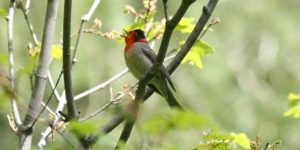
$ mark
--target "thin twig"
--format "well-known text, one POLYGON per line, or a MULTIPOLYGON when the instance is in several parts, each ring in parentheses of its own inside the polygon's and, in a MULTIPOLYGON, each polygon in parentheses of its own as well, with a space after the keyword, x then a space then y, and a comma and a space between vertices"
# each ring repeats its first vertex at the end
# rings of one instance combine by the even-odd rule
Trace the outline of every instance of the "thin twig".
MULTIPOLYGON (((34 126, 37 121, 44 111, 44 110, 48 108, 49 109, 48 107, 47 107, 50 102, 52 97, 55 92, 59 82, 58 81, 60 80, 57 80, 57 81, 53 87, 52 93, 50 95, 46 102, 46 104, 44 104, 43 107, 39 113, 36 118, 31 125, 31 128, 34 126)), ((57 77, 60 79, 62 74, 59 75, 61 76, 57 77)), ((60 101, 60 97, 58 97, 59 102, 60 101)), ((43 104, 43 102, 41 103, 43 104)), ((48 77, 48 74, 47 75, 48 77)))
POLYGON ((78 49, 81 36, 84 23, 84 22, 82 19, 78 33, 77 39, 75 45, 73 54, 72 59, 72 65, 74 65, 77 61, 76 57, 77 59, 77 51, 78 49))
POLYGON ((55 112, 50 109, 44 102, 41 102, 42 106, 46 108, 45 109, 53 115, 53 116, 57 116, 55 112))
POLYGON ((76 41, 73 55, 72 60, 72 64, 75 64, 77 61, 77 49, 78 49, 81 36, 83 30, 83 26, 85 22, 89 21, 91 17, 94 13, 99 4, 100 4, 101 0, 94 0, 94 2, 90 9, 89 9, 88 13, 82 16, 80 26, 78 32, 78 36, 76 41))
MULTIPOLYGON (((59 117, 61 117, 59 113, 58 112, 63 110, 66 103, 65 97, 65 93, 63 92, 61 97, 57 100, 59 100, 59 103, 57 105, 57 109, 56 107, 55 114, 56 114, 53 122, 53 126, 55 126, 58 122, 59 124, 59 122, 61 118, 59 117)), ((48 126, 44 132, 42 132, 42 136, 39 141, 38 144, 39 147, 41 148, 46 145, 46 140, 52 131, 53 129, 52 127, 48 126)))
POLYGON ((213 19, 207 26, 200 35, 199 38, 199 39, 203 38, 203 37, 207 32, 207 30, 208 32, 210 28, 214 25, 221 22, 220 18, 216 17, 218 18, 213 19))
POLYGON ((163 0, 163 4, 164 8, 163 6, 164 10, 164 13, 166 21, 169 21, 168 9, 166 8, 168 8, 167 5, 168 0, 163 0))
POLYGON ((94 13, 99 4, 100 4, 101 0, 94 0, 94 2, 92 6, 89 10, 87 14, 85 14, 82 18, 82 20, 86 21, 90 21, 89 20, 94 13))
MULTIPOLYGON (((13 41, 13 23, 14 13, 16 5, 16 3, 15 1, 11 1, 9 10, 8 14, 6 18, 7 22, 8 38, 8 44, 9 62, 9 74, 10 86, 10 90, 14 93, 15 93, 15 88, 14 69, 14 57, 13 50, 14 52, 13 41)), ((15 123, 18 126, 22 124, 21 118, 20 117, 18 108, 16 100, 16 96, 15 94, 10 94, 10 99, 12 110, 13 115, 15 123)))
POLYGON ((71 28, 72 4, 72 0, 65 0, 64 7, 64 12, 63 31, 63 66, 64 84, 65 88, 67 105, 68 115, 69 118, 67 119, 73 119, 77 118, 78 115, 74 101, 73 93, 71 67, 72 65, 71 60, 71 56, 70 47, 71 41, 70 37, 71 33, 71 28))
POLYGON ((74 97, 74 99, 75 101, 80 99, 93 93, 96 92, 96 91, 104 88, 110 84, 123 76, 127 73, 128 73, 128 69, 127 68, 125 69, 113 77, 102 83, 90 89, 79 94, 74 97))
POLYGON ((33 27, 30 21, 28 14, 29 9, 25 8, 24 7, 21 1, 20 2, 20 6, 22 11, 24 15, 24 17, 25 19, 30 32, 33 40, 34 42, 35 47, 39 46, 38 45, 38 41, 39 42, 35 33, 33 29, 33 27))
MULTIPOLYGON (((113 104, 115 104, 119 103, 123 101, 122 98, 128 94, 128 92, 129 92, 137 86, 137 84, 136 84, 132 86, 128 89, 123 92, 124 93, 118 94, 114 99, 112 94, 111 94, 111 98, 110 101, 96 111, 85 117, 81 119, 79 119, 80 122, 84 121, 93 117, 102 112, 107 108, 113 104)), ((111 93, 113 92, 109 92, 111 93)))
MULTIPOLYGON (((48 99, 52 99, 51 98, 53 94, 53 92, 58 102, 60 101, 61 97, 57 89, 57 87, 59 82, 54 83, 54 81, 50 72, 49 70, 47 73, 48 80, 52 89, 52 94, 50 95, 48 99)), ((62 74, 60 72, 60 74, 57 81, 59 81, 60 77, 61 79, 62 74)))

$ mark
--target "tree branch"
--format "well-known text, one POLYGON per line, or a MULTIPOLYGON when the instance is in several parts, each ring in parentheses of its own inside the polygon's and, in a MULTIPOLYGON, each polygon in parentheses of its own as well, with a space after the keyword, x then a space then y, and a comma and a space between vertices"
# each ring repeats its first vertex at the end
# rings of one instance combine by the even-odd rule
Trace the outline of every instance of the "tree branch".
MULTIPOLYGON (((212 13, 214 9, 218 2, 218 0, 210 0, 207 5, 203 7, 203 12, 197 23, 195 27, 178 54, 175 57, 172 61, 167 67, 167 71, 168 70, 170 74, 172 74, 189 51, 197 39, 204 27, 212 13)), ((122 113, 117 115, 114 118, 102 127, 102 132, 104 133, 108 133, 118 126, 125 118, 125 117, 122 113)), ((151 89, 147 88, 144 95, 144 101, 145 101, 152 95, 154 91, 151 89)))
POLYGON ((101 0, 95 0, 92 6, 88 12, 87 14, 83 15, 83 17, 81 19, 80 27, 78 32, 78 36, 75 44, 74 53, 72 59, 72 64, 75 64, 77 61, 76 56, 77 58, 77 49, 78 49, 81 36, 84 23, 88 21, 90 20, 88 19, 90 19, 92 15, 95 11, 99 4, 100 4, 101 0))
POLYGON ((164 8, 163 6, 164 10, 164 13, 166 21, 169 21, 169 17, 168 13, 167 4, 168 0, 163 0, 163 4, 164 8))
MULTIPOLYGON (((38 45, 38 40, 35 33, 34 32, 33 27, 28 16, 28 14, 29 8, 24 8, 23 4, 20 0, 20 6, 22 11, 24 15, 24 17, 26 21, 28 27, 31 34, 32 38, 34 42, 35 47, 39 46, 38 45)), ((30 0, 26 2, 29 2, 30 4, 30 1, 30 0)))
MULTIPOLYGON (((35 84, 29 105, 27 113, 25 117, 24 124, 26 127, 30 127, 30 126, 36 118, 38 114, 41 104, 41 102, 43 98, 45 88, 47 76, 47 72, 49 69, 50 62, 51 56, 51 49, 54 36, 57 15, 58 5, 58 0, 48 0, 47 8, 46 13, 44 31, 43 35, 41 51, 39 60, 39 64, 37 70, 35 84)), ((21 138, 21 147, 25 149, 31 149, 32 131, 31 129, 27 129, 30 131, 24 133, 24 134, 21 138)))
POLYGON ((86 96, 95 92, 96 91, 104 88, 108 85, 115 81, 123 76, 127 73, 128 73, 128 69, 127 68, 125 69, 113 77, 102 83, 96 86, 81 93, 75 96, 74 99, 75 101, 80 99, 86 96))
POLYGON ((167 20, 166 23, 165 30, 162 39, 158 54, 155 61, 153 65, 143 76, 139 81, 139 84, 136 92, 136 96, 134 101, 133 102, 132 108, 134 112, 126 121, 125 127, 123 129, 120 138, 116 147, 118 150, 118 146, 122 143, 126 143, 130 135, 139 110, 140 103, 142 103, 144 94, 147 84, 152 78, 156 73, 163 63, 169 44, 174 28, 175 28, 190 6, 195 0, 182 0, 182 2, 175 14, 173 18, 171 20, 167 20))
MULTIPOLYGON (((7 22, 8 38, 8 44, 9 62, 9 75, 10 85, 10 89, 12 93, 15 93, 15 88, 14 69, 14 57, 13 50, 14 52, 13 43, 13 20, 16 3, 15 1, 11 1, 9 10, 8 14, 6 18, 7 22)), ((19 113, 19 112, 16 100, 16 95, 14 94, 10 94, 10 99, 12 110, 13 115, 15 123, 17 127, 21 125, 22 123, 19 113)))
POLYGON ((64 9, 64 13, 63 32, 63 71, 65 88, 67 105, 68 115, 69 118, 67 119, 75 119, 77 116, 77 112, 76 107, 74 102, 72 84, 71 65, 72 65, 71 60, 70 44, 71 40, 70 36, 71 34, 71 18, 72 4, 72 0, 65 0, 64 9))

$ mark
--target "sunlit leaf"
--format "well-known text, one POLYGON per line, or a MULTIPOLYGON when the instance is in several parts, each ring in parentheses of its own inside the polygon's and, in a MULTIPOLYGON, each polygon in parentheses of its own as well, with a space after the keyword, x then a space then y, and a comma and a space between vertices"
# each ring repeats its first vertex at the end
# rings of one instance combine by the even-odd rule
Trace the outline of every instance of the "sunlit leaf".
POLYGON ((136 29, 144 29, 145 23, 145 21, 144 20, 140 18, 135 18, 138 20, 134 21, 136 22, 124 28, 125 30, 130 31, 136 29))
POLYGON ((300 100, 300 94, 290 93, 288 95, 288 100, 292 101, 296 100, 300 100))
POLYGON ((96 132, 97 126, 95 123, 91 122, 83 122, 71 121, 70 123, 72 131, 77 135, 82 136, 87 134, 91 134, 95 132, 96 132))
POLYGON ((194 18, 185 18, 183 17, 180 21, 178 25, 177 25, 175 29, 176 29, 183 33, 191 33, 195 25, 194 26, 193 21, 196 19, 194 18))
POLYGON ((0 17, 6 16, 7 14, 6 10, 2 8, 0 8, 0 17))
POLYGON ((296 105, 298 106, 295 106, 291 108, 283 114, 285 115, 283 116, 292 116, 296 118, 299 118, 300 116, 300 105, 296 105))
POLYGON ((38 55, 40 52, 41 48, 41 44, 39 43, 37 47, 35 46, 30 42, 27 44, 27 48, 29 55, 29 56, 34 57, 38 56, 38 55))
POLYGON ((51 50, 51 54, 52 58, 57 59, 61 59, 62 57, 62 53, 63 49, 62 51, 62 45, 53 45, 51 50))
MULTIPOLYGON (((186 63, 187 62, 191 64, 192 65, 194 65, 201 69, 203 68, 202 60, 202 56, 203 57, 208 54, 213 52, 215 50, 209 44, 201 40, 197 40, 195 44, 193 46, 189 52, 185 57, 182 62, 182 63, 186 63)), ((181 45, 183 45, 185 43, 181 41, 180 44, 181 45)))
POLYGON ((299 118, 300 116, 300 94, 290 93, 289 92, 288 97, 290 109, 283 114, 285 116, 291 116, 297 118, 299 118))
POLYGON ((209 133, 204 135, 203 140, 204 141, 200 141, 200 144, 196 145, 196 147, 195 148, 200 150, 205 149, 211 150, 209 149, 218 150, 233 150, 232 146, 230 144, 233 142, 234 138, 234 137, 230 135, 224 134, 221 133, 216 130, 213 130, 209 133))
POLYGON ((233 142, 237 143, 237 144, 246 149, 250 149, 250 140, 247 136, 246 134, 242 133, 237 133, 239 134, 233 133, 229 134, 234 137, 234 138, 233 142))

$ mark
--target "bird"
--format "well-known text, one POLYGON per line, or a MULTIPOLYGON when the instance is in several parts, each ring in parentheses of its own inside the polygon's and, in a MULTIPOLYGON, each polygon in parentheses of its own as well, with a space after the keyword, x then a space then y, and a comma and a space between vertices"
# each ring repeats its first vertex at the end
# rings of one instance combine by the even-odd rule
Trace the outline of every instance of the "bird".
MULTIPOLYGON (((150 47, 147 40, 146 39, 144 31, 140 29, 136 29, 129 32, 125 30, 125 35, 122 36, 126 39, 125 40, 124 56, 126 64, 129 70, 133 75, 136 79, 141 79, 146 72, 150 69, 155 61, 157 56, 155 52, 150 47)), ((165 67, 162 64, 158 71, 148 83, 147 86, 148 86, 166 99, 169 106, 177 108, 182 109, 182 107, 178 102, 174 96, 170 88, 171 87, 176 93, 176 91, 172 82, 169 74, 165 67)))

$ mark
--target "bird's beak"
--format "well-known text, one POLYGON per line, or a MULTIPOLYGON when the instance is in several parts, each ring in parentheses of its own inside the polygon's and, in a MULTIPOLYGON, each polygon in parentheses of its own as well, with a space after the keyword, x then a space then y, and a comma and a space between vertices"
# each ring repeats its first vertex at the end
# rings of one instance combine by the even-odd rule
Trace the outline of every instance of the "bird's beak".
POLYGON ((128 36, 129 34, 127 30, 123 29, 124 32, 125 33, 120 36, 123 37, 124 37, 124 38, 128 36))

